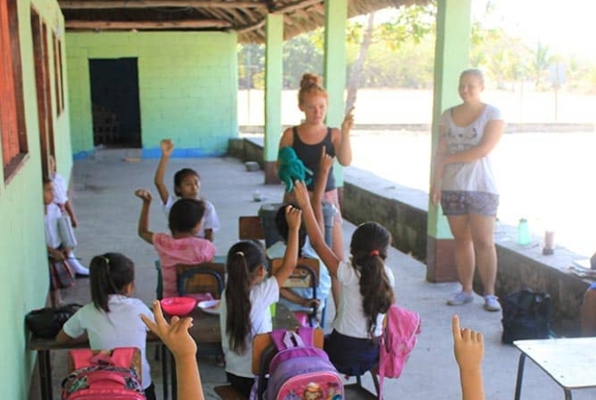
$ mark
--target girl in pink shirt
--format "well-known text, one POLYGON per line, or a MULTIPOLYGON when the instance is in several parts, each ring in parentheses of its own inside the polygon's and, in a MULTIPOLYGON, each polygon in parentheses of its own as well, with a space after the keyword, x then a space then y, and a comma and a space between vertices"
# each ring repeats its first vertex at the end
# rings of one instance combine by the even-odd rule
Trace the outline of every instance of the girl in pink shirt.
POLYGON ((198 264, 212 260, 216 252, 215 246, 210 241, 195 236, 201 230, 205 209, 205 204, 202 200, 190 199, 179 199, 172 207, 169 214, 169 228, 172 234, 162 233, 154 233, 148 229, 149 221, 149 210, 152 199, 151 193, 145 190, 139 189, 134 192, 143 202, 139 218, 138 233, 141 238, 155 247, 162 267, 164 297, 178 296, 176 281, 176 264, 198 264))

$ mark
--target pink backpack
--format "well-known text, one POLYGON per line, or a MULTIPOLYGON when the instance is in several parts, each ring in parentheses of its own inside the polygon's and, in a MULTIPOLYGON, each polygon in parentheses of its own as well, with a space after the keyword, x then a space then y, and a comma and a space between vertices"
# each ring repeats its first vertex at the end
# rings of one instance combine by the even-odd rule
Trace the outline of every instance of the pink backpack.
POLYGON ((382 389, 384 377, 393 378, 398 378, 401 374, 407 360, 417 341, 417 335, 421 330, 421 319, 419 314, 393 304, 386 314, 386 325, 380 340, 380 354, 378 371, 379 379, 379 398, 382 398, 382 389))
POLYGON ((275 330, 270 333, 278 353, 273 356, 269 365, 269 381, 263 398, 267 400, 281 400, 310 398, 315 399, 344 399, 343 383, 341 378, 323 350, 313 345, 314 329, 309 327, 300 327, 297 332, 289 330, 275 330))
POLYGON ((102 400, 106 399, 123 400, 145 400, 144 393, 139 376, 132 366, 140 356, 140 351, 135 348, 116 348, 111 353, 99 352, 89 349, 76 349, 69 352, 72 371, 62 382, 62 400, 102 400))

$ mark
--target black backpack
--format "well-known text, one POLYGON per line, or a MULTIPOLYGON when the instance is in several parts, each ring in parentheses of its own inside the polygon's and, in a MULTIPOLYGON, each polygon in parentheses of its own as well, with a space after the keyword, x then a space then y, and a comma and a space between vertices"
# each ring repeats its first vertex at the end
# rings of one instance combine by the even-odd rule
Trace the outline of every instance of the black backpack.
POLYGON ((502 342, 508 344, 512 344, 514 340, 533 339, 545 339, 549 337, 550 327, 552 315, 552 308, 551 299, 548 293, 544 292, 535 292, 529 289, 525 289, 505 296, 501 301, 502 309, 502 323, 503 327, 502 342))

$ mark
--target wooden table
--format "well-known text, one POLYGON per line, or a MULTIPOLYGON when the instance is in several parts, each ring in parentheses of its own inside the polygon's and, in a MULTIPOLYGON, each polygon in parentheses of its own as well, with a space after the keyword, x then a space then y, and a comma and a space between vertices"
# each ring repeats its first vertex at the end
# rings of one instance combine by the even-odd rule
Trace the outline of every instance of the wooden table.
POLYGON ((513 343, 520 351, 515 396, 515 400, 520 400, 525 358, 528 357, 545 372, 559 385, 563 388, 566 400, 572 400, 571 390, 577 389, 596 388, 596 374, 594 370, 596 363, 596 336, 587 338, 575 338, 532 340, 518 340, 513 343))
MULTIPOLYGON (((74 344, 57 344, 54 339, 46 339, 30 336, 27 346, 28 350, 37 352, 41 385, 41 396, 42 400, 52 400, 53 396, 50 352, 54 350, 67 350, 77 348, 89 348, 89 342, 74 344)), ((197 308, 189 315, 193 317, 193 326, 190 330, 190 333, 200 347, 201 344, 220 344, 221 340, 219 316, 206 313, 197 308)), ((273 319, 273 328, 294 329, 300 325, 292 313, 287 308, 281 304, 277 304, 276 311, 276 315, 273 319)), ((162 351, 162 375, 164 390, 164 400, 168 399, 168 380, 166 355, 170 352, 162 351)), ((170 355, 172 369, 171 373, 172 397, 176 399, 176 385, 175 366, 173 357, 170 355)), ((147 343, 161 343, 160 339, 148 334, 147 343)), ((166 346, 162 346, 164 350, 166 346)))

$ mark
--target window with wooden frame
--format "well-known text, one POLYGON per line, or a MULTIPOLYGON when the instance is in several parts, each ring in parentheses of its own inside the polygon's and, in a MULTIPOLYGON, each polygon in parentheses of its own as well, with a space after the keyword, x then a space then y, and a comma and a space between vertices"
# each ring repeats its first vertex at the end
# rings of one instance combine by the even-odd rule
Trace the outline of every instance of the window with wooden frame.
POLYGON ((2 157, 5 183, 9 181, 15 174, 26 158, 28 151, 26 128, 24 113, 24 105, 18 22, 17 0, 0 0, 0 61, 0 110, 0 137, 2 145, 2 157))
POLYGON ((62 43, 56 34, 57 33, 53 33, 53 43, 54 65, 55 96, 56 98, 56 112, 58 117, 63 111, 64 109, 64 92, 63 81, 62 58, 62 43))

